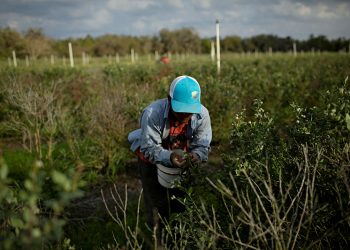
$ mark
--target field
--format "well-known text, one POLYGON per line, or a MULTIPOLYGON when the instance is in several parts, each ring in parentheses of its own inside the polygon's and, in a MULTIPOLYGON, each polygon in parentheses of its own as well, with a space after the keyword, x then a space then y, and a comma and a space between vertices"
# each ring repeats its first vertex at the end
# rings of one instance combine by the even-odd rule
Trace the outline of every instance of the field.
POLYGON ((129 149, 127 134, 138 126, 138 120, 143 108, 156 99, 166 97, 170 83, 176 76, 185 74, 195 77, 202 86, 202 102, 210 112, 213 134, 212 148, 208 162, 193 170, 194 179, 181 187, 188 193, 185 202, 187 210, 171 219, 167 233, 163 237, 163 248, 168 249, 301 249, 348 248, 350 241, 349 233, 350 227, 350 93, 350 56, 346 54, 325 53, 315 54, 294 55, 284 54, 235 55, 227 54, 222 55, 221 72, 218 76, 216 65, 205 56, 189 56, 175 59, 165 65, 144 57, 132 64, 125 58, 117 64, 106 59, 95 59, 88 65, 77 64, 74 69, 57 62, 53 65, 43 59, 28 67, 22 61, 17 68, 9 67, 6 61, 1 62, 0 77, 0 249, 120 249, 154 249, 152 233, 145 225, 142 198, 134 154, 129 149))

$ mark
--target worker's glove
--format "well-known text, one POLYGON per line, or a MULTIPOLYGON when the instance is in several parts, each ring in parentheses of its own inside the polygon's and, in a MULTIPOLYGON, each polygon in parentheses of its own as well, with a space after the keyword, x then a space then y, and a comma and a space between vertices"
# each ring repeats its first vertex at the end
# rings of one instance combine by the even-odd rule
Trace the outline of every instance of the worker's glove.
POLYGON ((175 151, 175 152, 173 151, 170 156, 170 159, 173 166, 176 167, 181 168, 185 166, 186 164, 186 159, 185 159, 183 154, 179 154, 181 153, 175 151))
POLYGON ((200 163, 200 159, 198 155, 198 154, 191 152, 189 154, 191 163, 193 164, 197 164, 200 163))

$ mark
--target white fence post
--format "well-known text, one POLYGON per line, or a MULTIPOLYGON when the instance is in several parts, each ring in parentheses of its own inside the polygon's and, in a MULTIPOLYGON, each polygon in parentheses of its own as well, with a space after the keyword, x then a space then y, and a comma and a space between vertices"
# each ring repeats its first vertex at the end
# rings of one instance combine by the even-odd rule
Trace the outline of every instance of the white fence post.
POLYGON ((73 54, 72 45, 70 41, 68 45, 69 46, 69 50, 70 62, 70 67, 72 67, 73 69, 74 65, 74 61, 73 54))
POLYGON ((115 61, 118 65, 120 62, 120 58, 118 53, 116 53, 115 57, 115 61))
POLYGON ((82 52, 82 64, 85 65, 86 63, 86 57, 85 52, 82 52))
POLYGON ((220 37, 219 24, 219 20, 216 20, 216 46, 217 54, 216 52, 217 58, 217 71, 219 75, 220 73, 220 67, 221 69, 220 62, 220 37))
POLYGON ((295 41, 293 44, 293 52, 294 56, 297 56, 297 49, 295 41))
POLYGON ((214 63, 215 59, 215 43, 212 39, 211 44, 211 59, 214 63))
POLYGON ((135 59, 134 55, 135 57, 135 53, 133 48, 132 48, 130 53, 131 59, 131 63, 134 63, 135 59))
POLYGON ((13 59, 13 63, 14 67, 17 67, 17 65, 16 52, 14 51, 12 51, 13 59))

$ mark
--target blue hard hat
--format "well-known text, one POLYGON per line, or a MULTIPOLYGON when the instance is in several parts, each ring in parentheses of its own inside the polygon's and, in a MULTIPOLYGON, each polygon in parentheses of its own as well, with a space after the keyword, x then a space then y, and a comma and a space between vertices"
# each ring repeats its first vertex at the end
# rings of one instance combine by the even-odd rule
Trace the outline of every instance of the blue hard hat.
POLYGON ((180 76, 174 79, 170 87, 169 96, 170 94, 172 108, 175 112, 186 113, 201 113, 201 108, 200 97, 201 91, 200 86, 196 79, 189 76, 180 76))

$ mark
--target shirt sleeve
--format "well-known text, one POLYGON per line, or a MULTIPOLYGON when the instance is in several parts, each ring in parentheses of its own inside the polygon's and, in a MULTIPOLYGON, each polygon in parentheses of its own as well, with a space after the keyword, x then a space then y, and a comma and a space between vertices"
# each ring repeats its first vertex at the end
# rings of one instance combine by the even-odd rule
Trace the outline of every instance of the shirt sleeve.
POLYGON ((156 164, 157 163, 161 164, 165 166, 171 166, 170 156, 171 152, 167 150, 162 147, 162 128, 160 119, 164 119, 163 118, 162 114, 158 114, 155 109, 150 108, 145 110, 142 115, 141 120, 141 130, 142 128, 141 137, 141 141, 140 150, 144 155, 147 159, 156 164))
POLYGON ((189 151, 197 154, 202 162, 206 162, 208 159, 208 155, 212 138, 212 134, 211 123, 209 114, 208 110, 204 107, 204 111, 202 114, 202 119, 199 120, 196 129, 195 129, 193 134, 193 138, 190 144, 190 148, 189 151))

